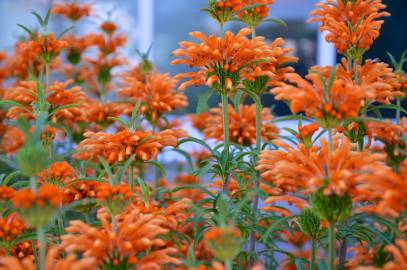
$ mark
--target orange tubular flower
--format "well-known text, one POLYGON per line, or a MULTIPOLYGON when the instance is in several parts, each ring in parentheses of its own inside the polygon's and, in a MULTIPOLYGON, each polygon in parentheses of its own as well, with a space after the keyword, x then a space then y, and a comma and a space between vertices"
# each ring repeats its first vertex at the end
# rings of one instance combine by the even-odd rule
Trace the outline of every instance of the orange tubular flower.
POLYGON ((256 62, 263 60, 267 61, 271 60, 270 51, 266 45, 263 37, 256 37, 252 40, 245 37, 251 33, 250 29, 244 28, 235 35, 231 32, 227 31, 222 39, 213 35, 208 37, 200 32, 193 32, 189 35, 194 38, 199 39, 202 43, 186 42, 180 42, 181 49, 177 49, 172 53, 180 59, 173 60, 172 64, 185 64, 191 67, 198 67, 199 71, 179 74, 174 78, 178 79, 189 78, 189 80, 181 84, 180 89, 184 89, 189 86, 194 85, 196 86, 205 84, 211 87, 217 91, 223 93, 233 90, 240 82, 240 80, 253 79, 253 69, 255 72, 255 77, 260 77, 262 76, 271 77, 275 74, 269 70, 263 70, 256 62))
MULTIPOLYGON (((69 80, 65 82, 55 82, 47 89, 46 93, 51 92, 47 99, 51 106, 51 111, 59 107, 72 105, 72 107, 65 108, 57 111, 51 118, 52 122, 61 121, 67 125, 72 125, 76 122, 82 122, 86 121, 86 113, 81 106, 86 100, 86 95, 80 89, 80 87, 76 86, 69 88, 68 87, 73 81, 69 80)), ((5 96, 4 99, 14 101, 19 103, 31 111, 33 103, 37 101, 37 82, 33 81, 20 81, 18 84, 10 89, 5 96)), ((22 116, 31 119, 34 117, 33 112, 29 113, 19 107, 11 107, 6 115, 12 119, 17 119, 22 116)))
POLYGON ((392 256, 393 260, 387 263, 382 267, 365 266, 357 267, 354 269, 361 270, 380 270, 378 269, 385 270, 402 270, 407 269, 407 241, 403 239, 396 239, 394 245, 390 245, 385 247, 385 251, 389 252, 392 256))
POLYGON ((10 247, 10 241, 22 233, 26 228, 27 227, 25 223, 15 214, 12 214, 5 218, 0 218, 0 250, 3 248, 9 249, 10 247))
POLYGON ((80 4, 75 1, 73 2, 67 3, 69 2, 63 3, 53 3, 51 12, 53 13, 51 14, 56 14, 61 15, 69 19, 74 22, 77 21, 83 17, 88 17, 90 14, 91 10, 91 6, 88 4, 80 4))
MULTIPOLYGON (((401 85, 397 76, 389 66, 388 64, 369 59, 364 62, 363 65, 359 64, 358 63, 356 71, 354 66, 350 70, 347 59, 343 58, 337 69, 337 77, 345 82, 354 84, 360 86, 361 90, 365 93, 366 100, 370 102, 378 102, 388 104, 397 97, 403 96, 403 93, 400 91, 401 85)), ((324 67, 314 66, 310 70, 320 72, 327 80, 333 67, 324 67)))
POLYGON ((32 36, 30 41, 25 43, 29 50, 34 51, 37 56, 40 59, 45 63, 50 63, 57 56, 58 56, 62 49, 67 48, 67 43, 63 40, 59 40, 54 37, 53 33, 49 33, 45 35, 39 34, 36 36, 32 36))
POLYGON ((1 138, 0 149, 9 155, 16 153, 24 144, 25 142, 25 138, 24 133, 17 128, 13 126, 7 126, 5 132, 1 138))
POLYGON ((85 139, 78 145, 77 152, 73 157, 80 160, 87 160, 91 159, 97 161, 98 156, 102 157, 110 164, 128 159, 135 154, 137 159, 145 161, 155 158, 157 156, 161 149, 167 146, 176 146, 178 137, 180 136, 179 132, 172 130, 165 130, 155 134, 151 132, 123 130, 115 134, 111 134, 103 132, 88 132, 84 133, 85 139))
MULTIPOLYGON (((74 254, 70 255, 65 258, 60 258, 64 251, 62 247, 59 246, 50 248, 46 257, 45 270, 59 270, 63 269, 68 270, 86 270, 95 269, 95 260, 92 258, 85 258, 78 260, 74 254)), ((33 258, 29 257, 20 260, 16 257, 0 257, 0 270, 36 270, 37 268, 33 258)))
POLYGON ((384 216, 396 218, 398 217, 407 210, 407 163, 405 160, 400 167, 400 173, 397 174, 384 168, 377 168, 374 174, 370 175, 368 174, 359 176, 357 180, 360 182, 358 200, 360 201, 366 198, 370 198, 370 200, 376 204, 359 207, 357 212, 372 212, 384 216))
POLYGON ((37 194, 35 194, 29 189, 22 189, 15 192, 14 193, 11 199, 13 205, 17 212, 30 226, 37 227, 43 226, 47 225, 49 221, 53 216, 56 211, 59 207, 63 199, 63 195, 59 188, 55 186, 47 184, 43 184, 39 189, 37 194))
POLYGON ((158 269, 165 264, 180 264, 180 261, 170 255, 178 251, 174 248, 165 248, 166 242, 159 237, 166 234, 170 231, 162 227, 167 220, 162 216, 149 214, 143 215, 137 209, 122 216, 118 221, 116 231, 112 231, 112 226, 108 220, 106 215, 98 215, 103 227, 96 228, 78 220, 70 222, 70 226, 65 230, 69 233, 62 236, 62 245, 67 252, 82 254, 83 258, 91 258, 96 260, 98 266, 104 269, 117 269, 116 267, 123 266, 134 267, 134 269, 158 269))
POLYGON ((316 18, 309 19, 309 22, 321 22, 320 31, 328 31, 326 38, 327 42, 332 42, 340 53, 351 54, 355 57, 359 57, 365 51, 369 49, 375 39, 379 37, 381 27, 384 21, 378 19, 390 15, 389 13, 382 11, 386 6, 380 0, 328 0, 324 3, 317 3, 318 8, 310 14, 316 18))
POLYGON ((37 180, 41 183, 45 183, 54 184, 58 186, 63 187, 63 186, 76 178, 76 175, 74 169, 65 161, 61 161, 63 162, 56 162, 50 165, 49 169, 45 169, 41 172, 38 175, 39 179, 37 180))
POLYGON ((207 11, 211 16, 214 19, 219 23, 222 24, 231 20, 233 15, 237 12, 243 7, 241 1, 243 0, 209 0, 209 4, 208 2, 209 7, 207 11))
POLYGON ((293 73, 284 75, 286 79, 294 85, 284 83, 282 86, 272 89, 271 93, 275 95, 277 100, 286 100, 290 101, 290 108, 293 113, 305 112, 307 116, 315 117, 322 126, 327 127, 335 127, 340 120, 347 118, 352 118, 357 117, 364 100, 365 94, 361 88, 340 79, 334 79, 330 89, 325 89, 330 87, 324 83, 317 74, 311 72, 306 77, 310 82, 301 78, 298 74, 293 73))
POLYGON ((124 87, 118 90, 118 97, 127 98, 134 101, 142 101, 140 110, 150 121, 155 122, 165 113, 171 112, 176 109, 184 108, 188 105, 187 98, 182 92, 176 91, 177 80, 171 78, 169 74, 161 74, 157 72, 153 72, 146 77, 145 80, 139 80, 137 77, 133 76, 132 77, 132 72, 124 76, 123 83, 124 87))
POLYGON ((266 150, 261 153, 260 157, 259 164, 256 168, 264 173, 260 174, 267 181, 286 191, 295 191, 299 189, 307 193, 315 191, 323 186, 325 195, 331 194, 342 195, 346 193, 352 196, 357 196, 359 191, 357 187, 358 184, 357 177, 364 174, 368 175, 373 174, 380 169, 389 171, 384 162, 385 156, 381 154, 370 153, 367 151, 361 152, 352 150, 350 142, 345 136, 340 139, 336 139, 333 144, 333 151, 328 151, 328 144, 324 139, 320 139, 321 147, 316 147, 306 148, 304 144, 299 144, 297 149, 280 141, 275 141, 275 144, 284 150, 266 150))
POLYGON ((405 154, 404 154, 407 150, 407 144, 403 137, 407 132, 407 118, 405 117, 401 119, 401 120, 399 125, 393 123, 389 120, 381 122, 375 122, 373 121, 365 123, 366 128, 369 136, 370 136, 377 140, 381 141, 384 145, 384 149, 392 163, 397 164, 401 162, 405 159, 405 154))
POLYGON ((100 202, 101 205, 105 208, 108 213, 112 215, 116 215, 123 211, 130 203, 133 196, 132 192, 127 184, 123 183, 115 186, 108 184, 102 184, 97 187, 96 193, 96 197, 100 202))
MULTIPOLYGON (((256 139, 255 130, 256 113, 254 104, 250 105, 239 105, 239 112, 235 111, 232 105, 228 106, 229 114, 229 119, 230 139, 232 142, 248 146, 254 144, 256 139)), ((221 108, 214 108, 210 110, 212 114, 206 121, 206 127, 204 130, 204 134, 206 138, 213 138, 219 141, 223 141, 223 120, 221 108)), ((268 109, 264 108, 261 114, 262 125, 261 129, 262 133, 262 137, 265 142, 276 138, 279 132, 278 128, 270 122, 272 115, 268 109)))
POLYGON ((247 9, 243 11, 239 11, 237 15, 238 15, 239 18, 251 28, 253 28, 260 24, 263 19, 269 16, 269 9, 268 5, 274 4, 274 0, 241 0, 241 8, 244 8, 249 6, 256 5, 255 7, 247 9))

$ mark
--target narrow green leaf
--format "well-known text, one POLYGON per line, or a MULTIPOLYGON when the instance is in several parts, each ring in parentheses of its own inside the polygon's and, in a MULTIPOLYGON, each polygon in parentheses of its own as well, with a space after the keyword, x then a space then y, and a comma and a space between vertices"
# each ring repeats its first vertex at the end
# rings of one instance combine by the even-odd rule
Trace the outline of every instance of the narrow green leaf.
POLYGON ((208 110, 208 101, 211 96, 212 96, 213 92, 213 90, 212 89, 208 89, 206 92, 199 96, 198 102, 197 105, 196 114, 200 114, 208 110))

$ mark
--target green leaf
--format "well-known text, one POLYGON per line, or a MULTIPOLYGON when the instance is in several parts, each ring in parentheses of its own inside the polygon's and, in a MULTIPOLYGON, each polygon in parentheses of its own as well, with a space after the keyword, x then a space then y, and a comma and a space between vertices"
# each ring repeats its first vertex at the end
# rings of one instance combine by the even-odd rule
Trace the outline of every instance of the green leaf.
POLYGON ((263 21, 274 23, 275 23, 281 26, 286 27, 288 26, 286 22, 280 19, 274 18, 270 18, 263 21))
POLYGON ((235 111, 238 112, 239 110, 239 105, 241 104, 243 95, 245 93, 241 90, 238 90, 234 96, 233 101, 235 111))
POLYGON ((185 143, 190 142, 194 142, 203 146, 212 153, 213 152, 211 148, 205 141, 192 137, 188 137, 188 138, 183 139, 179 141, 177 146, 179 146, 185 143))
POLYGON ((62 110, 70 108, 78 107, 80 105, 78 104, 70 104, 66 105, 60 106, 56 108, 50 112, 49 116, 51 116, 62 110))
POLYGON ((395 111, 400 110, 398 111, 405 113, 403 114, 407 114, 407 109, 406 111, 403 107, 395 105, 396 104, 384 104, 380 105, 370 107, 367 111, 368 111, 368 112, 373 110, 376 109, 388 109, 397 110, 395 111))
POLYGON ((213 92, 213 90, 212 89, 208 89, 206 92, 199 96, 198 102, 197 105, 196 114, 200 114, 208 110, 208 101, 211 96, 212 96, 213 92))
POLYGON ((159 163, 156 161, 147 161, 144 163, 149 164, 153 166, 159 170, 161 174, 166 175, 166 171, 164 167, 159 163))
POLYGON ((44 21, 44 25, 47 26, 49 21, 50 16, 51 14, 52 6, 50 6, 47 11, 44 21))
POLYGON ((121 183, 125 173, 134 160, 135 156, 136 155, 132 155, 125 163, 119 171, 117 178, 117 183, 121 183))
POLYGON ((109 166, 104 157, 100 156, 98 156, 98 160, 99 160, 106 173, 107 173, 110 180, 109 183, 110 181, 111 185, 114 185, 115 183, 115 179, 110 166, 109 166))
POLYGON ((32 113, 30 109, 29 109, 23 105, 15 101, 9 100, 0 100, 0 106, 12 107, 14 106, 19 108, 29 113, 32 113))
POLYGON ((17 24, 17 26, 18 26, 28 33, 30 36, 31 37, 35 39, 36 41, 37 39, 37 38, 31 30, 25 26, 20 24, 17 24))
POLYGON ((36 18, 41 27, 43 28, 45 27, 44 22, 42 18, 37 12, 33 11, 30 13, 33 14, 36 18))
POLYGON ((185 185, 178 187, 172 189, 171 192, 176 192, 182 190, 190 190, 195 189, 199 190, 212 197, 213 197, 216 195, 209 190, 203 186, 199 184, 187 184, 189 185, 185 185))
POLYGON ((65 34, 75 28, 75 26, 71 26, 69 27, 60 33, 57 37, 57 39, 59 39, 65 35, 65 34))

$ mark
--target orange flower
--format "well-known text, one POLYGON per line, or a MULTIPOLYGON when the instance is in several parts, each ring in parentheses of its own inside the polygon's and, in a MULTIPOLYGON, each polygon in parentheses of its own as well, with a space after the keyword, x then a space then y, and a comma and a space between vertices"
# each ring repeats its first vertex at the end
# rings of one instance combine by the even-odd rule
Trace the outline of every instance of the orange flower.
MULTIPOLYGON (((82 122, 86 121, 86 113, 81 106, 86 100, 85 92, 84 94, 77 85, 68 89, 68 87, 73 81, 69 80, 65 82, 55 82, 46 90, 46 94, 50 92, 46 101, 50 103, 50 111, 51 111, 60 107, 72 105, 73 107, 64 108, 59 110, 50 117, 53 122, 61 121, 65 124, 70 126, 77 122, 82 122)), ((10 89, 5 96, 4 99, 18 102, 32 112, 29 113, 17 106, 10 108, 7 114, 8 117, 12 119, 17 119, 22 116, 31 119, 34 117, 33 113, 33 105, 37 100, 37 82, 33 81, 19 81, 18 84, 10 89)))
POLYGON ((211 116, 210 112, 203 112, 199 114, 190 114, 189 116, 192 126, 200 131, 202 131, 204 130, 206 126, 206 122, 209 118, 211 116))
POLYGON ((66 185, 63 190, 64 196, 64 202, 70 203, 68 202, 70 202, 88 199, 96 198, 96 193, 98 186, 99 188, 100 183, 95 181, 79 181, 81 182, 77 182, 70 184, 66 185))
POLYGON ((327 89, 329 86, 325 84, 317 74, 311 72, 306 77, 310 82, 301 78, 298 74, 293 73, 284 75, 286 79, 294 85, 284 83, 282 86, 272 89, 271 93, 275 95, 277 100, 286 100, 290 101, 290 108, 293 113, 305 112, 306 115, 315 117, 324 127, 328 126, 335 127, 339 121, 345 118, 352 118, 357 117, 364 100, 365 94, 361 88, 340 79, 333 80, 331 87, 327 89))
POLYGON ((59 40, 54 37, 53 33, 49 33, 44 35, 38 34, 35 36, 30 36, 31 40, 30 40, 25 43, 28 49, 36 54, 36 56, 44 62, 49 64, 57 56, 58 56, 62 49, 67 48, 67 43, 63 40, 59 40))
POLYGON ((48 184, 44 184, 38 189, 38 194, 34 194, 30 189, 22 189, 15 192, 11 200, 15 208, 20 209, 26 209, 37 206, 41 207, 45 205, 49 205, 53 207, 58 208, 62 200, 62 194, 58 187, 48 184))
POLYGON ((303 126, 300 124, 298 127, 298 134, 297 132, 296 137, 299 141, 299 142, 303 144, 307 147, 311 147, 313 143, 312 138, 313 134, 317 131, 319 130, 319 126, 317 123, 314 123, 310 124, 303 126))
POLYGON ((244 8, 253 5, 257 5, 257 6, 247 9, 238 12, 238 17, 250 27, 252 28, 255 27, 260 24, 263 19, 267 17, 269 13, 269 9, 268 5, 274 4, 274 0, 241 0, 241 7, 244 8))
POLYGON ((146 118, 155 123, 164 113, 168 113, 176 109, 184 108, 188 105, 187 98, 182 92, 176 91, 175 87, 178 82, 168 74, 161 74, 157 72, 153 72, 143 80, 139 80, 136 76, 132 76, 132 71, 124 76, 123 81, 123 88, 118 90, 118 97, 127 98, 134 101, 140 101, 142 105, 139 111, 144 114, 146 118))
POLYGON ((26 223, 35 228, 46 226, 53 217, 56 211, 58 210, 63 199, 63 193, 55 185, 43 184, 39 189, 37 194, 35 194, 29 189, 21 189, 15 192, 14 193, 11 199, 11 201, 17 213, 23 218, 26 223))
MULTIPOLYGON (((356 71, 354 65, 350 70, 348 62, 345 58, 343 58, 337 69, 337 77, 342 80, 348 83, 352 83, 359 86, 365 94, 367 102, 378 102, 388 104, 392 100, 403 95, 403 93, 399 90, 401 86, 396 73, 385 63, 369 59, 362 64, 357 64, 356 71)), ((320 72, 327 81, 332 68, 333 67, 323 67, 315 66, 310 69, 316 72, 320 72)))
MULTIPOLYGON (((60 258, 64 251, 62 247, 58 246, 57 247, 53 247, 48 250, 46 258, 45 267, 46 270, 59 270, 63 269, 70 270, 87 270, 94 269, 95 265, 95 260, 91 258, 84 258, 78 260, 76 256, 72 254, 64 258, 60 258)), ((37 268, 33 258, 29 257, 19 261, 19 258, 13 257, 0 257, 0 270, 36 270, 37 268)))
POLYGON ((16 244, 12 247, 11 246, 10 255, 16 257, 21 260, 21 259, 30 257, 33 258, 34 258, 33 254, 32 241, 23 241, 16 244))
POLYGON ((370 121, 365 123, 369 135, 377 140, 381 141, 387 146, 394 156, 400 156, 400 149, 406 152, 407 148, 406 141, 402 138, 407 132, 407 117, 401 118, 400 125, 392 123, 390 119, 382 122, 374 121, 370 121))
POLYGON ((310 14, 315 17, 309 20, 311 22, 321 22, 320 31, 328 31, 326 38, 327 42, 332 42, 340 53, 351 54, 358 57, 365 51, 369 49, 375 39, 379 37, 381 27, 384 21, 378 19, 389 15, 389 13, 382 11, 386 6, 379 0, 356 0, 352 1, 344 0, 329 0, 324 3, 317 3, 317 9, 310 14))
POLYGON ((55 184, 62 187, 71 181, 76 178, 76 174, 74 170, 66 161, 61 161, 63 162, 55 162, 50 165, 49 169, 45 169, 41 172, 38 175, 38 180, 40 183, 44 183, 55 184))
POLYGON ((101 205, 106 209, 109 214, 114 215, 118 214, 124 210, 130 203, 133 196, 132 192, 128 184, 124 183, 114 186, 107 184, 100 184, 97 188, 96 193, 96 197, 100 202, 101 205))
POLYGON ((172 64, 185 64, 192 68, 193 66, 200 69, 195 72, 190 72, 179 74, 174 78, 178 79, 189 78, 189 80, 181 84, 180 89, 184 89, 189 86, 206 84, 215 90, 222 93, 229 91, 240 84, 240 80, 251 79, 264 76, 271 77, 275 74, 269 70, 263 70, 256 62, 263 60, 267 61, 272 59, 271 52, 265 43, 263 37, 256 37, 252 40, 245 37, 251 33, 250 29, 244 28, 235 35, 231 32, 227 31, 222 39, 213 35, 208 37, 200 32, 191 32, 190 36, 194 38, 199 39, 202 43, 186 42, 180 42, 181 49, 177 49, 172 53, 180 59, 173 60, 172 64))
POLYGON ((170 130, 165 130, 155 134, 151 132, 137 131, 132 132, 128 130, 124 130, 114 134, 112 134, 101 132, 96 133, 92 132, 86 132, 84 135, 86 139, 80 143, 74 156, 74 158, 81 160, 87 160, 91 159, 96 161, 98 156, 102 157, 110 164, 128 159, 134 154, 139 160, 146 161, 154 158, 157 156, 161 149, 167 146, 176 146, 178 135, 176 131, 170 130))
POLYGON ((209 3, 209 8, 207 11, 211 16, 213 18, 218 22, 221 24, 223 24, 228 21, 231 20, 233 15, 243 7, 241 3, 242 0, 210 0, 209 3))
POLYGON ((118 265, 132 267, 136 269, 160 268, 163 264, 180 264, 179 260, 170 255, 176 252, 176 248, 165 248, 166 242, 159 237, 166 234, 170 231, 162 227, 167 221, 162 215, 142 214, 137 210, 135 210, 122 216, 117 222, 117 227, 116 231, 112 231, 112 227, 106 215, 99 215, 102 227, 96 228, 89 225, 78 220, 70 222, 70 226, 65 230, 69 233, 62 236, 62 245, 68 253, 79 253, 85 258, 91 258, 96 260, 98 266, 103 268, 103 265, 109 266, 118 265))
POLYGON ((374 174, 379 169, 388 170, 384 163, 385 156, 381 154, 376 154, 365 151, 361 152, 352 150, 349 140, 345 137, 341 137, 334 140, 332 152, 328 150, 328 144, 324 139, 320 139, 321 147, 314 146, 310 148, 306 148, 302 143, 295 148, 280 141, 274 141, 276 145, 282 148, 282 150, 264 150, 260 156, 259 164, 256 168, 261 171, 263 179, 287 191, 295 191, 302 188, 305 192, 313 192, 324 186, 324 193, 342 195, 346 193, 354 196, 358 195, 357 184, 358 186, 357 176, 374 174))
MULTIPOLYGON (((9 242, 16 237, 22 233, 26 228, 27 227, 25 223, 15 214, 10 214, 9 216, 4 218, 0 218, 0 248, 2 247, 4 248, 3 244, 5 244, 2 242, 9 242)), ((6 248, 11 248, 8 246, 6 246, 6 248)))
POLYGON ((368 197, 374 204, 358 207, 357 212, 371 212, 379 214, 383 216, 398 217, 407 210, 407 163, 405 160, 400 167, 400 173, 398 174, 383 168, 377 167, 374 174, 363 174, 358 177, 357 181, 360 182, 359 191, 359 196, 355 199, 358 201, 362 201, 368 197))
POLYGON ((369 266, 365 267, 365 266, 358 267, 355 269, 360 270, 376 270, 380 269, 387 270, 402 270, 407 269, 407 241, 403 239, 396 239, 394 245, 390 245, 385 247, 385 251, 389 252, 392 255, 393 259, 392 261, 388 262, 382 267, 378 268, 378 267, 369 266))
MULTIPOLYGON (((229 105, 228 109, 229 113, 229 119, 230 139, 232 142, 248 146, 254 144, 256 140, 256 132, 255 128, 256 124, 256 117, 255 104, 250 105, 239 105, 239 112, 235 111, 232 105, 229 105)), ((221 108, 214 108, 210 111, 212 115, 206 120, 206 127, 204 130, 204 134, 206 138, 213 138, 219 141, 223 141, 223 118, 221 108)), ((261 113, 262 126, 261 128, 263 141, 268 141, 277 137, 279 131, 277 127, 270 122, 272 116, 269 109, 264 108, 261 113)))
POLYGON ((2 135, 1 140, 0 146, 1 150, 10 155, 15 153, 23 146, 25 142, 25 138, 24 133, 17 128, 13 126, 7 126, 4 134, 2 135))
POLYGON ((56 14, 61 15, 69 19, 74 22, 77 21, 83 17, 88 17, 90 14, 91 10, 91 6, 88 4, 80 4, 75 1, 71 2, 61 3, 53 3, 51 12, 53 13, 51 14, 56 14))

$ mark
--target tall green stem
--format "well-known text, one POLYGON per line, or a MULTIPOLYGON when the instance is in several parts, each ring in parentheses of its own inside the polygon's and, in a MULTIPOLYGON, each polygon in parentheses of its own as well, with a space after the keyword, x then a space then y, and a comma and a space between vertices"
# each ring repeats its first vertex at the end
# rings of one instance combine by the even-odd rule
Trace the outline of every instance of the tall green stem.
POLYGON ((401 99, 399 98, 397 98, 396 101, 397 108, 396 113, 396 122, 398 126, 400 123, 401 114, 400 110, 401 104, 401 99))
POLYGON ((115 233, 117 232, 117 222, 116 218, 114 214, 112 214, 111 221, 112 228, 112 232, 115 233))
POLYGON ((335 232, 335 223, 333 222, 329 222, 328 233, 328 242, 329 258, 328 269, 331 270, 335 270, 335 239, 336 241, 335 232))
POLYGON ((332 129, 330 126, 327 131, 328 131, 328 143, 330 153, 332 150, 333 152, 333 142, 332 133, 332 129))
POLYGON ((37 228, 37 236, 39 244, 39 270, 45 270, 46 254, 46 243, 45 232, 44 227, 40 226, 42 227, 37 228))
POLYGON ((228 260, 226 261, 225 262, 225 269, 228 270, 232 270, 232 261, 228 260))
POLYGON ((135 191, 134 190, 134 172, 133 165, 130 165, 129 168, 129 184, 131 192, 135 191))
POLYGON ((220 37, 223 37, 224 35, 224 24, 222 23, 218 24, 220 25, 220 37))
MULTIPOLYGON (((258 98, 260 99, 255 101, 256 111, 256 152, 257 158, 253 162, 257 163, 258 157, 261 151, 261 116, 262 106, 260 98, 258 98)), ((254 223, 257 223, 257 214, 259 198, 257 192, 254 198, 252 207, 254 218, 254 223)), ((250 237, 249 251, 250 253, 254 253, 256 249, 256 242, 255 231, 252 231, 250 237)), ((260 174, 257 170, 256 175, 255 184, 255 188, 257 189, 259 188, 260 180, 260 174)), ((255 262, 250 262, 253 263, 255 262)))
POLYGON ((223 184, 223 192, 227 194, 228 190, 229 174, 228 170, 229 150, 229 143, 230 145, 229 139, 230 141, 229 134, 229 125, 228 104, 228 95, 226 90, 222 95, 222 104, 223 120, 224 140, 224 150, 226 162, 225 174, 223 184))
POLYGON ((315 268, 316 263, 317 247, 316 239, 313 236, 311 239, 311 257, 310 266, 310 270, 314 270, 315 268))
POLYGON ((31 191, 35 194, 37 194, 37 185, 36 178, 35 176, 31 176, 30 179, 30 185, 31 191))

